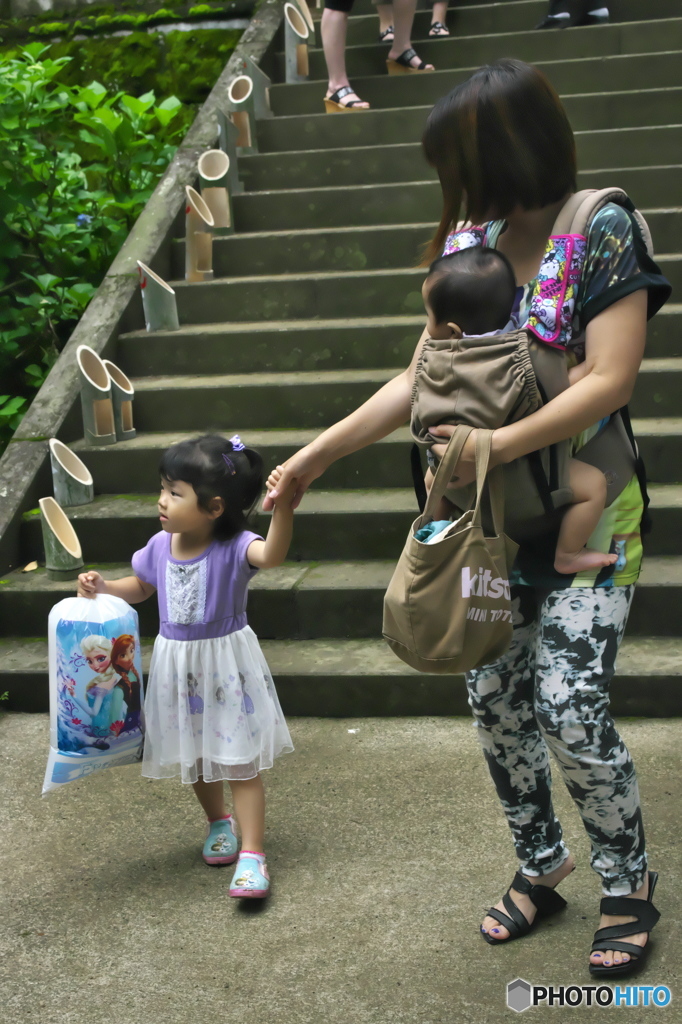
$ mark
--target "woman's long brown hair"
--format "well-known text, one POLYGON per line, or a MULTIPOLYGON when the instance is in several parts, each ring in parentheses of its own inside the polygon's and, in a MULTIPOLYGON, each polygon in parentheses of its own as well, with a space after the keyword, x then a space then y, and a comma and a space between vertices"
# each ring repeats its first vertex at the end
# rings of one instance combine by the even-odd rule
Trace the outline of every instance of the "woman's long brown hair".
POLYGON ((447 236, 455 227, 462 213, 466 222, 479 223, 484 220, 503 218, 515 208, 536 209, 557 201, 568 192, 575 190, 577 169, 575 143, 567 115, 557 94, 545 75, 536 67, 514 59, 504 58, 482 68, 436 103, 428 119, 422 142, 427 161, 438 171, 443 197, 442 216, 435 234, 424 253, 423 266, 441 254, 447 236))

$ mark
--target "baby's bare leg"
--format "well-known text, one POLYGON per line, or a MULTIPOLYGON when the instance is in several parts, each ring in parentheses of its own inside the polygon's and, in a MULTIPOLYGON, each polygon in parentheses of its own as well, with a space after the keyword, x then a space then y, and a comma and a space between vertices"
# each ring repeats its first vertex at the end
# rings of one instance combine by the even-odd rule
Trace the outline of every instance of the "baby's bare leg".
POLYGON ((598 523, 605 506, 607 486, 604 475, 594 467, 573 459, 569 462, 569 480, 574 496, 574 503, 567 508, 562 521, 555 556, 555 568, 558 572, 569 574, 603 567, 614 563, 617 559, 617 554, 608 554, 588 549, 585 546, 598 523))
MULTIPOLYGON (((434 521, 449 520, 452 518, 454 507, 444 496, 439 503, 435 511, 434 516, 434 521)), ((424 481, 427 493, 429 493, 434 479, 434 474, 429 466, 426 472, 424 481)))

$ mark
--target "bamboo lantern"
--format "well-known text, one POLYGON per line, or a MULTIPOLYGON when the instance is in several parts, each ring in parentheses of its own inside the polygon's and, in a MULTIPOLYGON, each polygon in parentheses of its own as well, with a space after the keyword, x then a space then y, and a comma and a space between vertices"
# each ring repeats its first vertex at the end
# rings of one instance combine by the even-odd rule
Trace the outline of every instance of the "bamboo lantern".
POLYGON ((78 506, 92 502, 94 497, 94 485, 92 475, 80 458, 67 446, 56 438, 51 438, 49 443, 54 496, 59 505, 70 506, 78 506))
POLYGON ((270 92, 271 80, 261 69, 251 57, 246 56, 241 59, 239 69, 240 73, 250 78, 253 84, 254 114, 256 120, 266 119, 274 117, 270 104, 270 92))
POLYGON ((219 133, 219 143, 220 147, 229 159, 228 180, 228 189, 231 196, 242 194, 245 187, 239 179, 237 153, 237 142, 240 133, 238 128, 225 111, 218 109, 217 114, 219 133))
POLYGON ((116 434, 110 377, 99 355, 90 346, 82 345, 77 348, 76 356, 79 372, 81 401, 85 441, 91 445, 106 445, 116 443, 116 434))
POLYGON ((308 46, 307 42, 310 36, 310 31, 303 15, 298 7, 288 1, 284 6, 285 58, 285 80, 288 84, 307 80, 309 73, 308 46))
POLYGON ((255 109, 254 88, 252 79, 246 75, 238 75, 230 84, 227 97, 227 107, 232 120, 239 132, 236 144, 238 152, 242 155, 258 152, 255 127, 255 109))
POLYGON ((47 497, 39 500, 47 577, 54 580, 66 580, 75 579, 84 567, 81 546, 71 522, 53 497, 47 497))
POLYGON ((229 170, 230 162, 228 156, 220 149, 211 149, 201 155, 198 162, 198 170, 202 197, 213 217, 215 227, 213 233, 217 235, 227 235, 234 232, 231 202, 229 191, 229 170))
POLYGON ((116 435, 118 441, 130 440, 136 437, 136 430, 133 424, 132 403, 135 392, 131 381, 121 369, 109 360, 102 361, 110 376, 116 435))
POLYGON ((146 331, 174 331, 179 330, 179 323, 176 296, 173 288, 141 261, 137 261, 146 327, 146 331))
POLYGON ((186 210, 185 269, 185 280, 191 282, 198 282, 212 280, 213 276, 212 261, 212 236, 211 232, 214 226, 213 217, 207 205, 197 191, 189 185, 185 189, 187 201, 186 210))

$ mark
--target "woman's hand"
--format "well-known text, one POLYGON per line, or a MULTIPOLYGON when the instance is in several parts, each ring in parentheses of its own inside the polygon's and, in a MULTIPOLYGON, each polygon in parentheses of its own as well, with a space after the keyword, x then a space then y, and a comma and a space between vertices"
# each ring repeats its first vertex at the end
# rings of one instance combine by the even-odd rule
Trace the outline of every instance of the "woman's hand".
POLYGON ((289 491, 295 480, 297 485, 290 503, 292 510, 297 508, 305 492, 313 481, 319 477, 327 468, 325 460, 315 451, 312 445, 308 445, 295 454, 282 465, 278 465, 270 474, 266 483, 266 493, 263 503, 263 511, 271 511, 278 500, 289 491))
MULTIPOLYGON (((456 466, 456 472, 452 477, 452 482, 456 482, 458 486, 465 486, 475 481, 476 477, 476 436, 477 432, 474 428, 467 438, 456 466)), ((441 436, 445 439, 443 443, 434 444, 431 449, 439 462, 444 456, 448 443, 456 428, 454 425, 445 425, 429 428, 430 433, 435 436, 441 436)), ((495 464, 491 454, 491 466, 495 464)))

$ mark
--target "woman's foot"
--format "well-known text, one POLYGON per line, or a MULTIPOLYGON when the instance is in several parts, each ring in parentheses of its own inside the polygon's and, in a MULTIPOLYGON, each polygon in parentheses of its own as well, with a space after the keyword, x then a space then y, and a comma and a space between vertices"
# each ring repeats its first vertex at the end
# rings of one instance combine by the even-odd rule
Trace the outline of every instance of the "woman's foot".
POLYGON ((429 32, 429 37, 444 37, 450 35, 446 25, 439 21, 436 21, 431 24, 429 32))
POLYGON ((596 551, 586 548, 574 553, 556 551, 554 567, 557 572, 564 574, 572 574, 602 568, 615 563, 618 558, 618 554, 609 554, 596 551))
MULTIPOLYGON (((606 949, 602 951, 595 951, 590 956, 590 963, 606 967, 613 967, 623 963, 627 963, 631 958, 629 953, 606 949)), ((617 916, 602 914, 598 928, 609 927, 620 924, 630 923, 639 919, 634 916, 617 916)), ((649 894, 649 880, 648 874, 642 887, 625 898, 630 898, 646 900, 649 894)), ((647 944, 648 932, 643 932, 627 937, 626 942, 643 947, 647 944)))
POLYGON ((387 43, 393 42, 394 38, 394 25, 390 25, 381 30, 379 34, 379 41, 387 43))
POLYGON ((402 52, 397 51, 393 45, 389 51, 387 60, 395 62, 407 71, 411 69, 415 71, 431 71, 435 70, 433 65, 425 63, 411 47, 407 50, 402 52))
POLYGON ((369 109, 369 103, 360 99, 349 84, 333 90, 329 85, 325 98, 325 106, 328 111, 333 110, 354 110, 369 109))
MULTIPOLYGON (((533 885, 545 885, 553 889, 569 874, 575 869, 575 859, 569 854, 566 860, 556 869, 548 874, 539 877, 523 875, 533 885)), ((537 908, 528 895, 523 894, 512 888, 508 891, 512 899, 528 922, 531 925, 537 913, 537 908)), ((499 942, 503 942, 509 938, 509 931, 493 917, 487 915, 481 926, 481 930, 499 942)), ((506 913, 502 899, 494 908, 506 913)))

